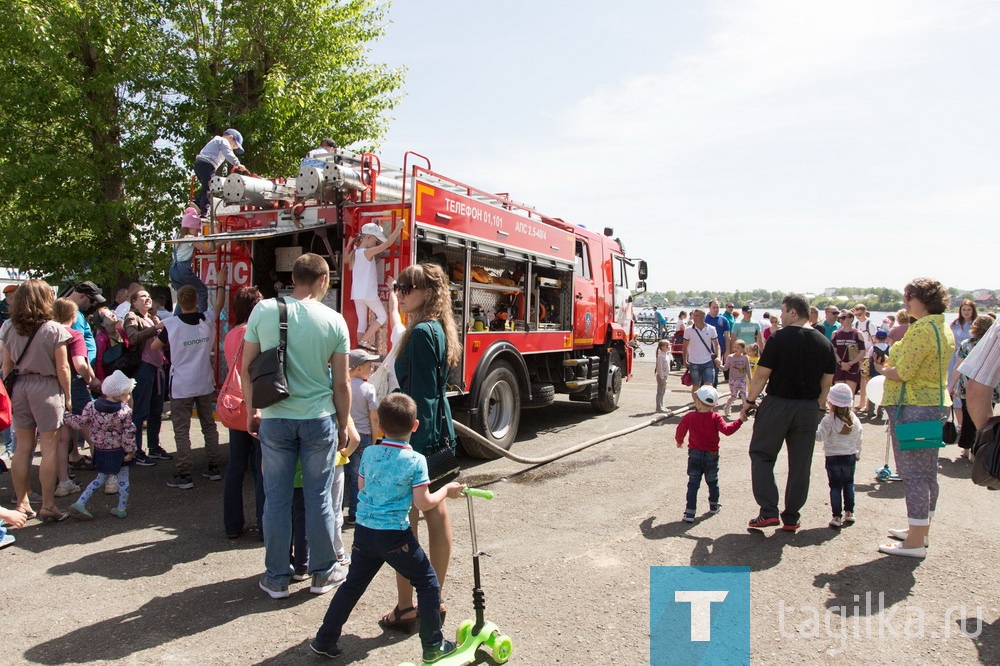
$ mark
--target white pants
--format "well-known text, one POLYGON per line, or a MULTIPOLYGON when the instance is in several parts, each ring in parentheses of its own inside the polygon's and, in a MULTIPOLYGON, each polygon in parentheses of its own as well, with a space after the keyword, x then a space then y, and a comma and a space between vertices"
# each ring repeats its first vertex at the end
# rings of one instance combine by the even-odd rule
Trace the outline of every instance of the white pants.
POLYGON ((365 333, 368 328, 368 315, 369 309, 375 313, 376 320, 379 324, 384 326, 387 322, 388 318, 387 312, 381 300, 377 299, 355 299, 354 302, 358 319, 357 332, 361 334, 365 333))

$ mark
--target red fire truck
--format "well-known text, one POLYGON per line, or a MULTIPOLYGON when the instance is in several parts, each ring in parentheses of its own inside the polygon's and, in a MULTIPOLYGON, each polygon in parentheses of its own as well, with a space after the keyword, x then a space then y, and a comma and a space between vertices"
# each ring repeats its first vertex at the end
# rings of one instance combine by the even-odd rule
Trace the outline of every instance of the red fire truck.
MULTIPOLYGON (((431 170, 428 159, 409 151, 401 168, 382 166, 377 156, 336 149, 305 159, 295 180, 272 180, 236 174, 213 181, 212 223, 202 240, 215 241, 216 252, 198 256, 203 280, 213 285, 218 266, 229 265, 227 290, 254 283, 266 298, 287 293, 292 288, 290 271, 296 258, 307 251, 323 255, 329 263, 331 288, 324 302, 344 314, 356 344, 356 313, 350 299, 351 275, 344 262, 346 243, 367 223, 378 223, 389 233, 402 219, 403 235, 376 263, 381 275, 380 297, 387 302, 393 276, 414 262, 438 262, 449 274, 454 315, 463 335, 463 358, 448 380, 454 416, 502 448, 509 449, 517 433, 522 409, 550 405, 556 393, 568 393, 570 400, 589 401, 598 412, 609 412, 617 408, 623 380, 631 375, 633 330, 629 268, 638 265, 638 290, 645 290, 646 262, 628 259, 610 228, 599 234, 541 213, 504 195, 485 192, 431 170)), ((491 458, 497 455, 476 441, 461 442, 470 455, 491 458)))

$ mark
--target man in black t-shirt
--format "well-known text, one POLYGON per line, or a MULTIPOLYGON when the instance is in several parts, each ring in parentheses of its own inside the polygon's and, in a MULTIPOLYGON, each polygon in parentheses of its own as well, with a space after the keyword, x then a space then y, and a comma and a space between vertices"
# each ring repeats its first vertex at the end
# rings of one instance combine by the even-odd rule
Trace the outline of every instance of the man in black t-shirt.
POLYGON ((807 500, 817 425, 825 409, 826 396, 832 384, 836 365, 836 356, 832 345, 826 337, 808 325, 809 305, 803 295, 791 294, 783 298, 780 318, 783 327, 771 335, 759 361, 748 392, 748 398, 741 412, 741 417, 753 406, 766 385, 768 393, 761 403, 755 420, 749 449, 753 492, 760 509, 759 516, 749 522, 748 527, 753 528, 782 525, 783 530, 793 532, 799 528, 800 510, 807 500), (774 461, 786 441, 789 471, 785 492, 785 510, 779 515, 779 495, 774 476, 774 461))

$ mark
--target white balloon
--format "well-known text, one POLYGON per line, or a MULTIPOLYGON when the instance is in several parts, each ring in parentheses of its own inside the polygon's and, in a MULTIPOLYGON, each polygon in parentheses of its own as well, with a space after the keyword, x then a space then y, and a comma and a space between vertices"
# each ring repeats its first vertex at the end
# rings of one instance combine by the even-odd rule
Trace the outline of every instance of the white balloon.
POLYGON ((869 380, 866 387, 866 395, 869 401, 881 406, 884 390, 885 377, 880 375, 869 380))

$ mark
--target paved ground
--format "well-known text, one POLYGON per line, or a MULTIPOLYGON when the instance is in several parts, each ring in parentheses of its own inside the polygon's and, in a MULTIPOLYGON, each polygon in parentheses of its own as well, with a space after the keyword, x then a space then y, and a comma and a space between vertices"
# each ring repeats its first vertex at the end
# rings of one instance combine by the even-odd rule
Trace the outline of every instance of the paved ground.
MULTIPOLYGON (((942 491, 930 555, 924 562, 882 556, 875 551, 889 527, 905 527, 901 484, 877 484, 869 478, 884 458, 884 430, 880 424, 865 424, 866 446, 858 475, 858 524, 839 531, 828 528, 829 503, 821 449, 814 460, 812 490, 800 533, 747 533, 746 520, 757 514, 748 483, 748 427, 723 442, 721 476, 723 512, 713 517, 703 512, 692 526, 680 521, 684 503, 686 453, 673 446, 674 419, 546 465, 531 467, 506 461, 466 461, 466 481, 496 490, 496 500, 476 503, 480 547, 493 555, 482 562, 489 617, 514 639, 513 664, 647 664, 650 565, 745 565, 752 570, 752 663, 1000 663, 1000 616, 997 568, 1000 495, 973 486, 951 446, 940 457, 942 491), (961 618, 973 618, 969 638, 960 632, 961 618), (870 591, 874 608, 864 605, 870 591)), ((221 484, 196 477, 196 488, 185 492, 164 487, 173 467, 162 463, 155 468, 135 468, 129 517, 122 522, 105 513, 113 499, 98 494, 90 505, 98 520, 47 525, 33 521, 17 533, 18 543, 0 553, 0 596, 7 606, 1 663, 74 664, 320 664, 306 647, 331 598, 313 596, 301 583, 288 600, 272 601, 255 587, 264 555, 252 534, 231 542, 222 535, 221 484)), ((526 415, 516 450, 523 455, 544 455, 651 418, 653 399, 652 365, 648 354, 627 386, 618 412, 598 417, 587 405, 564 402, 526 415)), ((418 637, 382 633, 374 620, 394 603, 393 580, 388 570, 379 576, 346 628, 341 663, 394 664, 419 657, 418 637)), ((471 556, 465 502, 453 501, 455 552, 446 590, 449 634, 471 611, 471 556)), ((10 498, 10 480, 0 476, 0 497, 10 498)), ((670 393, 671 405, 686 404, 685 392, 670 393)), ((165 446, 172 449, 169 427, 165 425, 165 446)))

